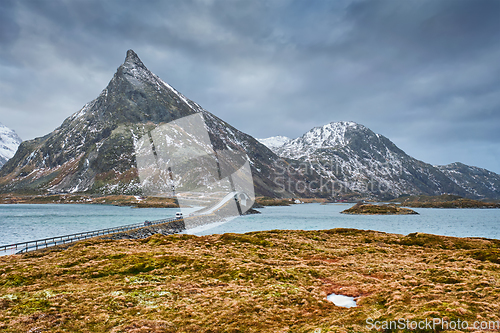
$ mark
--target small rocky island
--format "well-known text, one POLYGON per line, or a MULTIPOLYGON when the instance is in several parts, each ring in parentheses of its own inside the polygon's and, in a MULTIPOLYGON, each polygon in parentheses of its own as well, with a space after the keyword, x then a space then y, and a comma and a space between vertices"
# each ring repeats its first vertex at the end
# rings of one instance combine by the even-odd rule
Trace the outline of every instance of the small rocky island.
POLYGON ((406 215, 419 214, 412 209, 399 207, 391 204, 387 205, 387 204, 382 205, 368 204, 359 202, 352 207, 341 212, 343 214, 371 215, 406 215))

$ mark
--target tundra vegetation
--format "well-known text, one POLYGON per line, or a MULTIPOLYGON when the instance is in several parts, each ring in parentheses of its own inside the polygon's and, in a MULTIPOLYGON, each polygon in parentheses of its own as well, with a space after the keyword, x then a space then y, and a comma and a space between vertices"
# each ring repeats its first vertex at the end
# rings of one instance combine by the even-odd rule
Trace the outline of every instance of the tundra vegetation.
POLYGON ((7 332, 317 332, 367 332, 366 320, 421 320, 439 318, 472 322, 500 320, 500 241, 496 240, 448 237, 417 233, 406 236, 379 232, 348 229, 333 229, 317 231, 292 231, 288 230, 202 236, 179 234, 167 236, 157 235, 141 240, 110 240, 96 239, 79 242, 65 250, 57 249, 0 257, 0 331, 7 332), (357 308, 339 308, 325 298, 331 293, 356 297, 357 308))

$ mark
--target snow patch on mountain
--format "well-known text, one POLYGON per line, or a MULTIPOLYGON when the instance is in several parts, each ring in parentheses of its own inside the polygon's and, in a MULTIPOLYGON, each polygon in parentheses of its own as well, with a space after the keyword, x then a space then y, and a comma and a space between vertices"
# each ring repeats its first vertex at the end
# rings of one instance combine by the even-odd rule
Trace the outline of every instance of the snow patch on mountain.
POLYGON ((262 139, 257 139, 258 141, 267 147, 274 152, 276 152, 276 150, 284 145, 290 141, 291 141, 291 139, 285 136, 275 136, 271 137, 262 139))
POLYGON ((12 130, 0 123, 0 167, 11 158, 13 157, 22 141, 20 137, 12 130))
POLYGON ((331 148, 342 147, 348 145, 349 141, 346 137, 346 133, 350 130, 366 130, 365 126, 352 122, 342 122, 333 122, 323 126, 313 128, 302 136, 288 142, 278 149, 277 150, 278 154, 284 157, 298 159, 311 155, 317 150, 321 148, 331 148))

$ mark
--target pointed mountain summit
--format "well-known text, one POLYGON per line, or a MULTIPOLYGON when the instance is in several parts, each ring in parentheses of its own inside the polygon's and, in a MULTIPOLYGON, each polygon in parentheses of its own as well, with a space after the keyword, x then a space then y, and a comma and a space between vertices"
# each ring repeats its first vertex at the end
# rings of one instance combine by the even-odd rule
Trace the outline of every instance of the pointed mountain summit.
POLYGON ((125 58, 124 64, 128 64, 143 68, 145 70, 147 70, 146 66, 143 63, 135 52, 131 49, 127 51, 126 56, 126 60, 125 58))
POLYGON ((112 79, 97 99, 86 105, 77 115, 80 116, 95 113, 101 120, 106 119, 117 124, 125 123, 146 122, 151 121, 155 123, 167 122, 201 111, 201 107, 185 97, 150 71, 146 67, 134 51, 129 50, 124 63, 120 66, 112 79))
MULTIPOLYGON (((279 196, 290 196, 294 194, 282 190, 273 180, 273 175, 284 161, 252 137, 239 131, 215 116, 184 96, 149 70, 133 50, 128 50, 124 64, 119 66, 112 79, 99 96, 64 121, 62 125, 46 136, 23 142, 15 155, 0 171, 0 192, 54 193, 67 192, 80 192, 106 194, 141 194, 141 189, 139 185, 134 146, 135 142, 158 124, 167 123, 180 118, 197 113, 202 113, 211 140, 215 147, 223 146, 237 151, 244 150, 249 157, 254 176, 255 190, 258 195, 279 196)), ((286 176, 291 182, 302 181, 304 176, 286 176)))

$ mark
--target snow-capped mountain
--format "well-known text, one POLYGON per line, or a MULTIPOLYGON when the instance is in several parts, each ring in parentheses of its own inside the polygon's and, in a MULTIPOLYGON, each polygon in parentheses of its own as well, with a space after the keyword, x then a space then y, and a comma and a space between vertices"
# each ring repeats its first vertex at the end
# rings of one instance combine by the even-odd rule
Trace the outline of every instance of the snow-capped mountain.
POLYGON ((20 137, 12 130, 0 123, 0 167, 4 165, 9 159, 13 157, 22 141, 20 137))
MULTIPOLYGON (((209 136, 214 148, 235 151, 244 151, 249 157, 257 195, 278 196, 282 195, 289 196, 294 195, 275 182, 275 175, 286 162, 252 137, 236 129, 187 98, 147 69, 134 51, 129 50, 124 63, 120 66, 108 85, 95 100, 88 103, 80 110, 69 117, 53 132, 41 138, 23 142, 15 155, 0 171, 0 192, 27 191, 40 193, 63 192, 74 192, 132 194, 141 193, 138 176, 134 147, 135 142, 158 124, 163 124, 198 112, 203 115, 209 136)), ((294 171, 283 175, 284 181, 294 184, 305 179, 294 171)))
POLYGON ((334 195, 351 192, 368 193, 381 198, 388 198, 406 194, 420 194, 437 195, 445 193, 450 193, 468 197, 480 197, 495 198, 500 197, 500 176, 486 170, 470 167, 447 166, 443 167, 436 167, 418 160, 408 155, 385 137, 372 131, 364 126, 353 122, 335 122, 319 127, 315 127, 300 137, 286 143, 275 151, 284 158, 297 160, 307 164, 312 169, 329 181, 330 186, 324 186, 323 190, 331 191, 334 195), (482 178, 478 178, 474 173, 480 174, 482 178))
POLYGON ((282 147, 285 144, 292 140, 291 139, 287 137, 283 136, 275 136, 271 137, 262 139, 257 139, 258 141, 267 147, 274 152, 276 152, 278 148, 282 147))
MULTIPOLYGON (((295 140, 282 137, 262 140, 270 149, 252 137, 238 130, 187 98, 147 69, 135 53, 129 49, 125 60, 101 94, 67 119, 57 129, 43 137, 22 142, 14 156, 0 169, 0 192, 31 192, 35 193, 78 192, 109 194, 141 194, 134 143, 157 126, 189 115, 202 114, 212 146, 216 149, 246 153, 251 166, 256 195, 275 196, 311 196, 334 197, 355 194, 380 198, 388 198, 404 194, 424 194, 433 195, 447 193, 476 198, 500 198, 500 176, 483 169, 458 164, 436 167, 413 158, 400 149, 388 139, 359 124, 352 122, 337 122, 314 128, 295 140)), ((195 172, 185 178, 196 184, 203 181, 195 172)))
POLYGON ((346 132, 351 130, 354 132, 358 127, 361 131, 366 130, 366 128, 353 122, 333 122, 320 127, 315 127, 300 137, 289 141, 282 145, 277 150, 280 155, 290 158, 299 159, 311 155, 317 150, 323 148, 333 148, 345 146, 349 142, 349 138, 346 138, 346 132))

